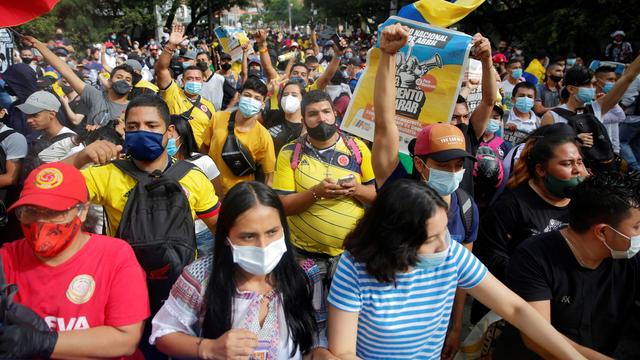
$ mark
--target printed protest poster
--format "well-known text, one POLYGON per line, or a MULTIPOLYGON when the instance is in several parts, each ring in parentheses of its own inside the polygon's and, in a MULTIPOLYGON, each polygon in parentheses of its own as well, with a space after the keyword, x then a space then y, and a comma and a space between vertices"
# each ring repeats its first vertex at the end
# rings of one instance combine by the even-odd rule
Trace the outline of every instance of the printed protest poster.
POLYGON ((14 47, 13 40, 13 35, 8 29, 4 28, 0 28, 0 74, 8 69, 7 68, 13 64, 13 51, 14 47))
POLYGON ((469 109, 469 113, 473 112, 480 102, 482 98, 482 90, 481 86, 482 72, 482 65, 481 61, 473 59, 469 59, 467 70, 465 73, 463 82, 464 86, 461 90, 460 95, 465 98, 469 109))
MULTIPOLYGON (((410 28, 409 43, 400 50, 396 57, 397 64, 396 73, 396 121, 400 134, 400 151, 406 153, 408 144, 425 124, 442 122, 447 124, 451 118, 465 69, 472 38, 466 34, 398 17, 392 16, 379 28, 378 33, 386 26, 396 23, 400 23, 410 28)), ((368 140, 373 140, 374 116, 373 97, 376 74, 380 56, 379 39, 377 46, 370 50, 365 70, 359 81, 354 94, 341 125, 342 130, 368 140)))
MULTIPOLYGON (((234 62, 236 61, 241 62, 243 54, 241 46, 249 41, 247 35, 243 29, 228 27, 217 27, 213 30, 223 48, 225 53, 229 54, 234 62)), ((249 50, 249 54, 253 53, 253 50, 250 46, 249 50)))

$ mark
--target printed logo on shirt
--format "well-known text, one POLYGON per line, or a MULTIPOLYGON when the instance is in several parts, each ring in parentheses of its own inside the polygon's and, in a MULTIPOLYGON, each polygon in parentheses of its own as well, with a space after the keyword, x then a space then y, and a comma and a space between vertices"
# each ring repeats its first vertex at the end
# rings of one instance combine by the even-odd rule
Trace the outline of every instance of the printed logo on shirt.
POLYGON ((90 300, 94 292, 95 288, 95 281, 91 275, 83 274, 75 277, 71 282, 66 293, 67 298, 74 304, 81 304, 85 303, 90 300))
POLYGON ((45 316, 44 320, 51 330, 56 331, 68 331, 75 330, 90 329, 86 316, 75 317, 71 317, 67 322, 64 318, 60 318, 53 316, 45 316))
POLYGON ((63 175, 61 171, 55 168, 45 168, 40 171, 36 176, 35 181, 35 186, 42 189, 50 189, 58 187, 62 183, 63 179, 63 175))
POLYGON ((346 167, 349 163, 349 158, 345 155, 340 155, 337 160, 339 165, 343 167, 346 167))
POLYGON ((571 302, 571 300, 570 296, 563 296, 560 301, 561 303, 566 304, 570 304, 571 302))

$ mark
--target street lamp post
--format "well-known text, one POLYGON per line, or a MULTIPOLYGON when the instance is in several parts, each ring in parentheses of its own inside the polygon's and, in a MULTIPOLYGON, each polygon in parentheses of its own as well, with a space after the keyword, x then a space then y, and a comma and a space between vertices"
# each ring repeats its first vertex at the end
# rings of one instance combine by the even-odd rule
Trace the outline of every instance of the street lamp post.
POLYGON ((291 0, 288 0, 288 7, 289 25, 289 32, 292 33, 292 9, 293 3, 292 5, 291 0))

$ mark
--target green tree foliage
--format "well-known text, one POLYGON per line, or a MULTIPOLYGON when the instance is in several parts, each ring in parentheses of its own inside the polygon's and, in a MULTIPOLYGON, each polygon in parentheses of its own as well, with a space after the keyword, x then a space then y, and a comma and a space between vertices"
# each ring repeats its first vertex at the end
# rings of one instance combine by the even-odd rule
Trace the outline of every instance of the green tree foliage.
MULTIPOLYGON (((288 27, 288 12, 289 0, 265 0, 263 2, 265 10, 261 20, 267 24, 280 24, 288 27)), ((305 7, 303 3, 297 0, 291 0, 292 8, 292 25, 295 26, 306 25, 311 19, 310 7, 305 7)))
POLYGON ((463 27, 467 32, 480 31, 491 36, 494 40, 507 39, 524 46, 530 52, 539 49, 545 49, 555 54, 565 55, 569 52, 574 52, 580 56, 588 58, 602 58, 604 48, 611 39, 609 34, 618 29, 623 29, 631 40, 640 40, 640 23, 637 19, 640 0, 584 0, 568 1, 546 0, 489 0, 463 20, 463 27))
MULTIPOLYGON (((75 45, 88 46, 93 43, 103 41, 109 33, 114 32, 126 31, 134 38, 146 39, 155 36, 155 26, 156 22, 154 12, 155 5, 166 4, 168 0, 61 0, 51 12, 18 27, 17 31, 34 36, 43 41, 52 38, 56 27, 62 27, 65 31, 65 36, 75 45)), ((189 33, 198 22, 206 24, 208 12, 207 0, 190 0, 187 4, 191 9, 192 21, 187 30, 189 33)), ((237 5, 244 6, 249 5, 249 0, 210 0, 212 13, 237 5)), ((173 21, 175 12, 180 1, 174 0, 168 12, 165 27, 169 27, 173 21)))

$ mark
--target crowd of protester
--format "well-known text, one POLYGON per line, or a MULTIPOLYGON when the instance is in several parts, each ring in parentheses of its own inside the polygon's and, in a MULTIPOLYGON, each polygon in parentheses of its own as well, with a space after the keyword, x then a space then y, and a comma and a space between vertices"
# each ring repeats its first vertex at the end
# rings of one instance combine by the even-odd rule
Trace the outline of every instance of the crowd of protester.
POLYGON ((396 23, 373 35, 359 30, 350 35, 329 37, 314 31, 305 35, 268 28, 250 34, 239 59, 223 52, 223 46, 186 34, 184 25, 175 24, 166 38, 136 41, 123 31, 83 51, 57 28, 49 40, 26 35, 17 39, 19 60, 0 76, 0 212, 0 354, 1 358, 250 359, 453 359, 460 350, 464 323, 476 324, 491 311, 507 322, 492 350, 495 359, 605 359, 614 357, 627 323, 633 322, 640 293, 640 112, 640 61, 620 30, 613 33, 602 59, 626 64, 622 74, 607 64, 591 70, 577 54, 526 53, 503 40, 495 44, 480 34, 473 35, 473 57, 482 64, 481 99, 472 111, 465 98, 470 84, 464 81, 450 121, 426 125, 409 145, 412 167, 402 163, 396 121, 396 54, 408 41, 408 29, 396 23), (339 130, 377 37, 380 51, 374 89, 375 130, 372 142, 339 130), (474 299, 470 315, 464 312, 468 293, 474 299))

